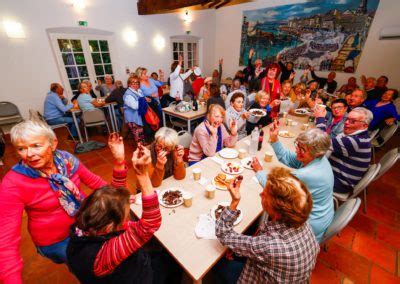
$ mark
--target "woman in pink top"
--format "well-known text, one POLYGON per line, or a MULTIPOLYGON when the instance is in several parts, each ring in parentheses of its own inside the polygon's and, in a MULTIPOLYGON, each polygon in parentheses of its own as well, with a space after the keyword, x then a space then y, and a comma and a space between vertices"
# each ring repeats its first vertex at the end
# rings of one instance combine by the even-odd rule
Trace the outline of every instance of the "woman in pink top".
POLYGON ((195 129, 189 153, 189 167, 208 156, 213 156, 225 146, 229 147, 233 147, 237 140, 237 127, 235 119, 231 121, 230 130, 230 135, 223 124, 225 116, 225 110, 220 105, 212 104, 209 108, 205 121, 198 125, 195 129))
MULTIPOLYGON (((108 184, 101 178, 93 174, 75 157, 68 152, 57 150, 57 139, 53 131, 45 124, 35 121, 25 121, 13 127, 11 131, 11 141, 21 159, 3 178, 0 191, 0 282, 9 283, 22 283, 22 259, 19 253, 19 247, 21 239, 20 231, 23 211, 25 210, 28 216, 28 229, 39 253, 58 263, 66 262, 66 250, 69 240, 69 228, 75 221, 75 216, 85 196, 80 189, 81 182, 92 189, 97 189, 108 184)), ((117 136, 111 136, 109 145, 116 161, 113 174, 113 185, 120 186, 125 184, 127 170, 125 165, 123 141, 117 136)))

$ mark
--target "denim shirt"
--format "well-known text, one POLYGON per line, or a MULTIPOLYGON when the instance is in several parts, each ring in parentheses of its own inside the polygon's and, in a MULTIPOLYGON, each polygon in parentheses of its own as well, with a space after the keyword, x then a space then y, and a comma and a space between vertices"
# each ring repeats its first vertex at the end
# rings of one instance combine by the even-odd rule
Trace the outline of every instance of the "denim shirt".
POLYGON ((49 92, 46 97, 44 104, 44 116, 46 120, 48 120, 62 117, 64 116, 66 111, 70 110, 73 106, 73 104, 67 104, 67 100, 66 99, 62 100, 57 94, 53 92, 49 92))

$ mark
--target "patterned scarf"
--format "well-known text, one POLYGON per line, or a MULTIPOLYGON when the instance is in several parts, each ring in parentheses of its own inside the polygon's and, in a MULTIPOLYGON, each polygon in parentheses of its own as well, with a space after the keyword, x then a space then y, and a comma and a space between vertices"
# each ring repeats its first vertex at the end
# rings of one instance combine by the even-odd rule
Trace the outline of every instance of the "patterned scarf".
POLYGON ((57 169, 57 173, 48 175, 41 171, 32 168, 22 161, 22 160, 12 168, 13 171, 34 179, 39 178, 44 178, 48 180, 50 186, 56 195, 60 203, 60 204, 69 216, 75 216, 84 198, 84 196, 79 189, 70 179, 70 178, 77 170, 79 166, 79 160, 68 152, 56 150, 54 153, 54 162, 57 169))
MULTIPOLYGON (((220 125, 217 130, 217 139, 218 139, 217 143, 216 152, 220 152, 218 151, 222 150, 222 129, 220 125)), ((211 135, 211 133, 209 129, 205 126, 206 129, 209 135, 211 135)))

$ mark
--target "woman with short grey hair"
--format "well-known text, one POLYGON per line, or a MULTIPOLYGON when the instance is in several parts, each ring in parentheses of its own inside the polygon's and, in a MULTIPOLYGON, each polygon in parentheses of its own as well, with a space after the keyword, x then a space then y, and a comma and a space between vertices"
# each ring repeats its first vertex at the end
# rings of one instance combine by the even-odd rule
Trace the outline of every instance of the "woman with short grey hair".
POLYGON ((173 129, 166 127, 162 127, 155 133, 155 141, 150 145, 150 150, 152 161, 149 171, 153 187, 157 187, 160 186, 163 180, 171 176, 178 180, 185 179, 186 171, 183 159, 184 155, 184 147, 178 144, 178 133, 173 129))
MULTIPOLYGON (((94 190, 107 185, 106 181, 91 172, 72 154, 57 149, 58 141, 54 132, 48 125, 40 121, 27 120, 18 124, 11 129, 11 141, 21 159, 3 178, 0 189, 0 279, 8 283, 21 283, 22 261, 19 251, 21 236, 20 230, 21 226, 23 211, 27 212, 29 223, 28 230, 39 253, 57 263, 62 263, 66 261, 66 250, 69 240, 69 233, 70 227, 75 221, 75 215, 86 195, 80 188, 82 183, 94 190)), ((113 135, 109 141, 110 148, 116 161, 113 174, 113 185, 117 187, 125 185, 127 170, 125 163, 124 144, 119 136, 113 135)))
MULTIPOLYGON (((313 202, 313 207, 308 221, 311 226, 318 241, 321 240, 326 230, 332 221, 334 215, 333 192, 334 178, 331 166, 325 154, 329 149, 331 144, 331 140, 328 134, 318 129, 311 129, 300 134, 295 140, 295 152, 290 151, 284 147, 278 138, 279 127, 278 122, 274 122, 270 130, 270 143, 279 161, 288 166, 295 169, 292 173, 305 183, 312 196, 313 202)), ((253 159, 253 168, 260 183, 264 187, 267 181, 267 174, 263 169, 257 159, 253 159)))

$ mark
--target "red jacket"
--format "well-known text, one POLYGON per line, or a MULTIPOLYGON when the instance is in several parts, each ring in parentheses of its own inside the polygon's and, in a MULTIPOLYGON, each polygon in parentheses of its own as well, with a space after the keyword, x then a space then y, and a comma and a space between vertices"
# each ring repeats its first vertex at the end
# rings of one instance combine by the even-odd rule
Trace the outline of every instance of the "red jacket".
POLYGON ((192 88, 195 95, 197 97, 200 91, 200 90, 204 85, 204 79, 202 77, 197 77, 193 82, 192 84, 192 88))
MULTIPOLYGON (((59 203, 57 196, 51 188, 47 180, 43 178, 39 178, 33 179, 10 170, 3 179, 0 190, 0 279, 6 283, 22 283, 21 275, 22 269, 22 259, 19 253, 19 249, 21 238, 21 227, 23 211, 25 210, 28 216, 28 229, 35 245, 40 246, 47 246, 61 241, 65 239, 69 236, 70 225, 74 223, 75 219, 67 214, 59 203)), ((97 189, 108 184, 102 178, 92 173, 80 162, 77 172, 70 178, 79 189, 81 186, 81 182, 92 189, 97 189)), ((113 177, 122 180, 124 175, 126 179, 126 171, 114 172, 113 177)))

